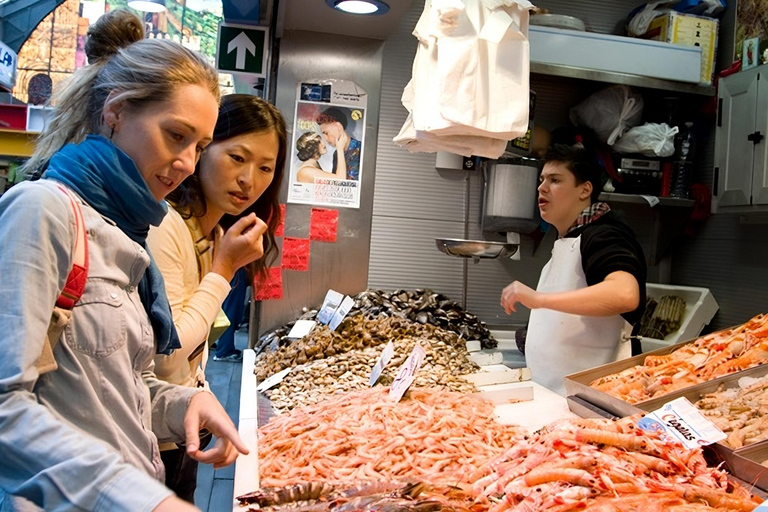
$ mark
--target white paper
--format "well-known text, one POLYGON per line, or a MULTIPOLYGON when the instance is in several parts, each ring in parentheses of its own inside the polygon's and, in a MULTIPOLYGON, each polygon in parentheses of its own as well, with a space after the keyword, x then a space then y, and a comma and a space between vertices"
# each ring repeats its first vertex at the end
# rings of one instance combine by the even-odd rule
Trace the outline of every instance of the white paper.
POLYGON ((340 324, 344 318, 354 305, 354 299, 348 296, 345 296, 344 299, 333 315, 333 316, 329 324, 330 329, 335 330, 340 324))
MULTIPOLYGON (((512 17, 503 9, 493 10, 491 15, 487 19, 480 32, 479 37, 490 42, 497 44, 502 40, 513 21, 512 17)), ((517 25, 515 30, 519 31, 519 27, 517 25)))
POLYGON ((659 204, 660 202, 659 198, 655 196, 643 195, 640 196, 647 201, 650 207, 653 207, 659 204))
POLYGON ((399 401, 415 379, 416 374, 423 362, 427 353, 418 341, 411 354, 401 368, 390 389, 389 397, 396 402, 399 401))
POLYGON ((341 303, 344 296, 340 293, 330 289, 327 293, 320 311, 317 316, 317 321, 323 325, 327 325, 331 320, 336 310, 341 303))
POLYGON ((311 320, 297 320, 295 324, 292 328, 287 337, 291 339, 297 339, 302 338, 310 333, 314 327, 318 323, 311 320))
POLYGON ((394 354, 394 346, 392 342, 393 341, 389 341, 383 350, 381 355, 379 359, 373 368, 371 374, 369 382, 369 386, 374 386, 380 377, 383 370, 387 365, 391 359, 394 354))
POLYGON ((283 380, 285 376, 289 374, 292 368, 287 368, 271 376, 260 383, 257 387, 257 391, 265 391, 279 384, 283 380))
POLYGON ((721 431, 709 420, 700 413, 687 398, 681 397, 665 404, 662 408, 648 414, 638 422, 638 426, 644 430, 651 431, 662 431, 666 436, 681 443, 687 448, 691 449, 711 444, 726 438, 726 434, 721 431))

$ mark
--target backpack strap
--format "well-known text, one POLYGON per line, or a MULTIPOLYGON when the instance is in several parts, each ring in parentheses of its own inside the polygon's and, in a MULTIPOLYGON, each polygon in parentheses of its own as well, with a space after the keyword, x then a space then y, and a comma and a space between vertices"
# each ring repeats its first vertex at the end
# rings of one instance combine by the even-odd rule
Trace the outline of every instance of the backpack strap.
POLYGON ((62 185, 57 186, 68 198, 75 217, 75 243, 73 255, 73 265, 68 275, 64 288, 60 294, 53 309, 42 352, 36 364, 37 371, 41 375, 56 370, 58 366, 53 355, 53 351, 70 320, 72 309, 82 296, 86 284, 89 265, 87 235, 83 215, 77 198, 71 191, 62 185))
POLYGON ((73 265, 68 275, 65 285, 56 302, 57 307, 65 309, 72 309, 83 294, 87 278, 89 263, 88 257, 87 234, 81 209, 73 193, 62 185, 58 185, 59 189, 67 195, 75 217, 75 245, 73 257, 73 265))

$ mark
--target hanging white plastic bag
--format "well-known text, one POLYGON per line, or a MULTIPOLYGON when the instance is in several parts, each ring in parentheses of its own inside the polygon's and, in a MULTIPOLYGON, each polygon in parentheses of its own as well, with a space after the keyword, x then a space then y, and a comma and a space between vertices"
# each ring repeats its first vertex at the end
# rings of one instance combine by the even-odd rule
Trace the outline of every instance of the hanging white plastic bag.
POLYGON ((613 149, 621 153, 638 153, 650 157, 668 157, 673 155, 675 150, 674 145, 674 138, 678 131, 678 127, 671 127, 664 123, 658 124, 648 123, 642 126, 632 128, 613 145, 613 149))
POLYGON ((601 141, 613 145, 620 136, 628 129, 640 123, 644 106, 642 96, 631 90, 628 86, 620 85, 604 89, 594 94, 578 105, 572 108, 570 112, 570 119, 573 125, 587 127, 593 130, 601 141))

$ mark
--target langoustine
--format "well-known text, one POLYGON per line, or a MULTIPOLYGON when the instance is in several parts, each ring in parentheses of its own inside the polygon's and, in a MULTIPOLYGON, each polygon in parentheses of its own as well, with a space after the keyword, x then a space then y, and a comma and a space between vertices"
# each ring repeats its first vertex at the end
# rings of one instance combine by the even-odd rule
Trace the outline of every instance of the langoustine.
POLYGON ((704 336, 679 348, 667 355, 650 355, 645 358, 644 363, 613 374, 596 379, 589 384, 592 387, 630 403, 634 403, 662 396, 683 388, 763 364, 768 358, 768 315, 758 315, 743 325, 704 336))
POLYGON ((694 511, 715 510, 752 511, 760 502, 744 489, 728 482, 725 471, 707 467, 700 450, 687 450, 681 445, 662 440, 659 434, 643 432, 634 425, 637 418, 631 417, 613 422, 606 420, 566 420, 546 427, 532 437, 513 446, 504 454, 491 462, 477 473, 473 489, 478 495, 494 500, 491 512, 511 511, 526 512, 545 510, 560 512, 571 510, 630 511, 639 512, 661 510, 694 511))

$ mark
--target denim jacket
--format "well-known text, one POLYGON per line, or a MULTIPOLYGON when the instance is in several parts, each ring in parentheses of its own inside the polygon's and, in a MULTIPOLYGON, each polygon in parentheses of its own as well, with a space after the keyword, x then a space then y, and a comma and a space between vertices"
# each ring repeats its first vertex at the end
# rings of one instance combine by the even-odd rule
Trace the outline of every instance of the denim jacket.
POLYGON ((162 483, 164 473, 157 442, 179 442, 184 440, 183 417, 190 399, 198 390, 168 384, 155 378, 153 358, 155 350, 152 328, 136 288, 149 262, 148 254, 110 221, 82 202, 81 206, 88 235, 89 272, 84 294, 73 310, 72 319, 53 352, 59 369, 40 376, 36 368, 54 304, 69 272, 75 233, 73 212, 66 196, 49 179, 17 185, 0 198, 0 308, 0 486, 0 510, 21 509, 21 497, 46 510, 150 511, 172 493, 162 483))

